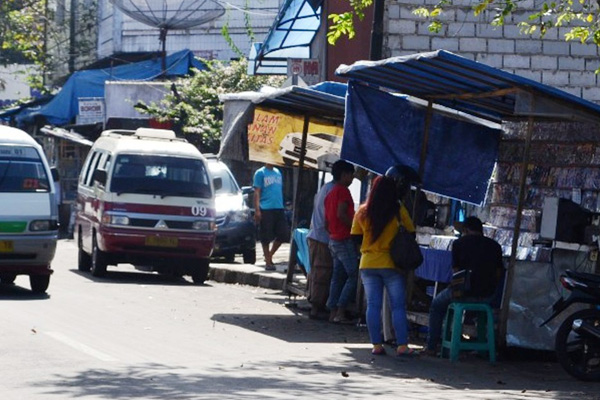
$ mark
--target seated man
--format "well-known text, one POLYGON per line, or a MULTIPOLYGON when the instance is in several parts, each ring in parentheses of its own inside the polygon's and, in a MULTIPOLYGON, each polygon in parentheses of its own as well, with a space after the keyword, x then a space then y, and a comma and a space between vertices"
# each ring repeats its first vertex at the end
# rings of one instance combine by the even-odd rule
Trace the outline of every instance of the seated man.
POLYGON ((429 332, 427 342, 426 354, 435 355, 440 343, 443 320, 449 304, 454 300, 469 299, 485 302, 492 302, 497 292, 497 288, 501 282, 504 275, 501 246, 494 240, 483 236, 483 228, 481 220, 475 217, 467 217, 464 222, 461 231, 461 237, 454 242, 452 248, 452 258, 454 275, 466 279, 458 285, 451 283, 449 287, 440 292, 432 301, 429 314, 429 332))

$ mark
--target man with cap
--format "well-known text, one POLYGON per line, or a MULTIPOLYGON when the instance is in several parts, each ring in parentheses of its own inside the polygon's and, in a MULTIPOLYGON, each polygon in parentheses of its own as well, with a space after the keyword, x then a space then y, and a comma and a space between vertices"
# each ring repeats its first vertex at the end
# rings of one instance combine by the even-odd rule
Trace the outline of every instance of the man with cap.
POLYGON ((504 269, 501 246, 494 240, 483 235, 483 225, 480 219, 473 217, 469 217, 458 227, 461 232, 461 237, 453 242, 452 249, 452 259, 455 276, 461 276, 461 283, 458 287, 452 283, 435 297, 431 303, 429 315, 429 332, 425 354, 436 355, 441 337, 443 319, 449 305, 453 300, 462 299, 469 299, 474 301, 491 302, 496 294, 504 273, 504 269))

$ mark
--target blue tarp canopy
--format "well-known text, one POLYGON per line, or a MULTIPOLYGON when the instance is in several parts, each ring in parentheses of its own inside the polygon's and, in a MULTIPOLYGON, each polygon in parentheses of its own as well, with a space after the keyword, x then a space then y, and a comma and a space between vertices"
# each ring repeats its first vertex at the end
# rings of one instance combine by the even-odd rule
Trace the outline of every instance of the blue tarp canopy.
POLYGON ((282 6, 278 16, 263 43, 254 43, 251 48, 249 56, 249 74, 287 74, 287 58, 311 58, 310 46, 321 24, 321 13, 323 0, 286 0, 282 6))
POLYGON ((504 120, 521 119, 531 116, 565 119, 600 119, 600 106, 568 93, 540 83, 442 50, 437 51, 391 58, 379 61, 359 61, 350 66, 342 65, 336 70, 336 75, 385 88, 394 92, 414 96, 456 110, 499 123, 504 120))
MULTIPOLYGON (((37 116, 42 116, 51 124, 59 126, 70 123, 78 113, 78 99, 82 97, 104 97, 105 81, 126 80, 149 81, 159 78, 163 73, 161 59, 157 59, 119 66, 112 68, 79 71, 72 74, 63 87, 49 103, 34 112, 17 116, 17 122, 23 122, 23 120, 30 120, 37 116)), ((188 74, 191 68, 205 69, 204 64, 197 60, 189 50, 183 50, 166 57, 166 76, 180 76, 188 74)))
MULTIPOLYGON (((351 81, 348 91, 341 158, 357 164, 382 175, 391 165, 400 164, 412 167, 415 171, 419 171, 421 151, 424 140, 423 135, 426 117, 426 108, 411 101, 405 96, 399 96, 377 90, 351 81)), ((427 147, 427 155, 422 179, 425 190, 478 205, 484 202, 489 181, 497 157, 500 131, 480 124, 435 112, 432 118, 427 147)))

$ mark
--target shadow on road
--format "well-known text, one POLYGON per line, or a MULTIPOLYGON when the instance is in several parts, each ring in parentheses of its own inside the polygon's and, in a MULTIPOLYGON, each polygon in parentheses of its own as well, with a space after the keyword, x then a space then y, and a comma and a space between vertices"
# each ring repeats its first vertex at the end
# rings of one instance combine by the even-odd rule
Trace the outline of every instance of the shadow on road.
POLYGON ((50 299, 50 295, 46 293, 41 294, 32 292, 30 289, 20 286, 16 284, 0 284, 0 301, 3 300, 45 300, 50 299))
POLYGON ((110 283, 115 284, 141 284, 154 285, 187 286, 212 287, 210 284, 206 283, 199 285, 195 284, 183 277, 176 277, 164 274, 160 274, 151 272, 135 271, 128 271, 108 270, 103 277, 96 277, 87 272, 83 272, 76 269, 70 269, 69 271, 84 278, 94 282, 110 283))

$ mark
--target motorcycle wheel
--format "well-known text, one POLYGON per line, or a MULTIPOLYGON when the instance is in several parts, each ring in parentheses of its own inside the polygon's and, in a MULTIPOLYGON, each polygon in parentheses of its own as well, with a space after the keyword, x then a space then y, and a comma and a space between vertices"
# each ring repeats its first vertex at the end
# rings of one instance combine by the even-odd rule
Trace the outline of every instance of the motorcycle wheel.
POLYGON ((580 380, 587 381, 596 381, 600 380, 600 339, 596 338, 589 334, 579 333, 572 329, 573 321, 580 319, 592 326, 600 329, 600 310, 594 309, 587 309, 578 311, 566 318, 557 331, 556 336, 555 347, 558 361, 565 370, 572 376, 580 380))

